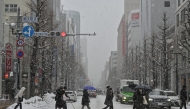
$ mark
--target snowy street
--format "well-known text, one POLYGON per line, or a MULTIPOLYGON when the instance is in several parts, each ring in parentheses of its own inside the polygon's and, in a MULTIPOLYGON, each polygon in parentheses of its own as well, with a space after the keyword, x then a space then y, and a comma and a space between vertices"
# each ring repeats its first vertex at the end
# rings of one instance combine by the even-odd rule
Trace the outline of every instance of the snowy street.
MULTIPOLYGON (((55 100, 53 99, 48 95, 45 99, 45 101, 40 101, 34 100, 39 98, 37 97, 36 96, 35 99, 32 99, 26 100, 23 102, 23 109, 55 109, 55 100), (30 103, 28 102, 34 102, 32 103, 28 104, 30 103)), ((105 96, 103 95, 99 95, 95 98, 90 98, 90 105, 91 109, 101 109, 106 106, 104 104, 105 96)), ((77 102, 68 102, 67 105, 68 109, 77 109, 81 109, 81 103, 82 97, 80 96, 78 96, 77 102), (74 106, 74 108, 72 107, 74 106), (73 106, 72 105, 73 103, 73 106)), ((113 103, 114 101, 114 109, 132 109, 132 105, 122 104, 119 103, 121 102, 116 102, 114 98, 113 103)), ((14 109, 14 107, 16 104, 16 103, 14 104, 13 105, 8 107, 7 109, 14 109)), ((172 107, 172 109, 179 109, 179 107, 172 107)), ((190 107, 187 107, 187 109, 190 109, 190 107)), ((87 107, 84 108, 87 109, 87 107)))

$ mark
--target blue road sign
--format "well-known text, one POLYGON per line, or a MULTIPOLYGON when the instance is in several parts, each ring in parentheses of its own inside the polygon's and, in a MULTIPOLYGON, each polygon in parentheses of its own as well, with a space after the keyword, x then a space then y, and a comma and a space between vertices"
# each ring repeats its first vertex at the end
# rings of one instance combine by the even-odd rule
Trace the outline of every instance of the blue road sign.
POLYGON ((28 37, 28 38, 33 36, 34 34, 34 28, 31 26, 25 26, 24 28, 23 26, 22 32, 23 36, 28 37))
POLYGON ((19 50, 16 55, 17 55, 17 58, 22 58, 24 56, 24 52, 21 50, 19 50))

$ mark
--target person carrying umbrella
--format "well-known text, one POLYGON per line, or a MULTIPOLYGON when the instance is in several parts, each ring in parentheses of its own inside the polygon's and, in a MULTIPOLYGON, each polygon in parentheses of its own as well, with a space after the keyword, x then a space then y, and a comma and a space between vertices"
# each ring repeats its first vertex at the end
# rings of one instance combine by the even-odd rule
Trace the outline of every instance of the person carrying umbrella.
POLYGON ((135 90, 133 97, 134 104, 133 109, 143 109, 143 95, 142 88, 144 87, 139 86, 141 87, 136 88, 136 92, 135 90))
POLYGON ((84 108, 86 105, 88 109, 91 109, 89 105, 90 101, 88 92, 85 88, 83 91, 82 104, 82 109, 84 109, 84 108))

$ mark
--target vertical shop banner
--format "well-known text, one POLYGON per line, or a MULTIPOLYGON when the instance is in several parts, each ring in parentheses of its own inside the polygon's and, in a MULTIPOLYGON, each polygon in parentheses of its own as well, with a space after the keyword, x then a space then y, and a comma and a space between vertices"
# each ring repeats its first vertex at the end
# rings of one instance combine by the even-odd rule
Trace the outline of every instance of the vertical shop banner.
POLYGON ((131 16, 132 21, 131 19, 131 25, 132 27, 136 27, 140 25, 139 24, 140 13, 138 12, 134 13, 132 13, 131 16))
POLYGON ((6 72, 8 72, 12 71, 12 44, 10 43, 6 43, 5 51, 6 55, 5 59, 6 67, 6 72))

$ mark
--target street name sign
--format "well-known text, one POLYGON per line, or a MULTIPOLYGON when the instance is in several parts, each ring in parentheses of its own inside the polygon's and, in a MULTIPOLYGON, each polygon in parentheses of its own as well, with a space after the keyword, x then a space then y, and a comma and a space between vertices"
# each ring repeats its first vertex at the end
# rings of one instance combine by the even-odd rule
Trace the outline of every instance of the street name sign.
POLYGON ((34 36, 48 36, 48 32, 36 32, 35 31, 34 36))
POLYGON ((33 22, 37 23, 38 22, 38 18, 37 17, 27 16, 23 16, 22 18, 22 22, 33 22))
POLYGON ((34 35, 34 28, 31 26, 25 26, 24 28, 23 26, 22 32, 23 36, 30 38, 31 37, 34 35))

